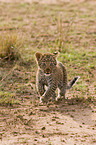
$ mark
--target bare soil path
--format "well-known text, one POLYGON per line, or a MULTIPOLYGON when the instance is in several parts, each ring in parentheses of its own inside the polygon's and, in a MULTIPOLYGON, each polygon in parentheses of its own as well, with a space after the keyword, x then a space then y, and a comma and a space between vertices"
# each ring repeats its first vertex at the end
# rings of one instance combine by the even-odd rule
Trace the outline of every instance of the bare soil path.
POLYGON ((44 104, 42 105, 39 104, 38 100, 32 98, 37 95, 35 94, 35 92, 33 96, 29 96, 23 97, 21 106, 19 105, 12 107, 5 107, 1 106, 0 109, 0 145, 19 145, 23 144, 28 145, 40 145, 44 144, 48 145, 52 144, 53 145, 59 145, 57 144, 64 145, 62 144, 69 145, 75 145, 73 144, 82 145, 87 145, 96 144, 96 107, 92 104, 89 105, 81 102, 77 102, 79 101, 75 99, 73 100, 71 99, 64 101, 54 103, 50 103, 49 105, 44 104))

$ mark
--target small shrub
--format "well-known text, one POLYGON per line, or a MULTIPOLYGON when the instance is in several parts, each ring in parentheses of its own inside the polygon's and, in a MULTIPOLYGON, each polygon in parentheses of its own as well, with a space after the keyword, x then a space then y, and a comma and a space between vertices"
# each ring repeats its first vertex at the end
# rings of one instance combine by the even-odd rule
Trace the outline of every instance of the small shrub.
POLYGON ((17 33, 15 32, 13 33, 9 32, 5 32, 7 33, 2 33, 0 36, 0 59, 4 59, 15 60, 16 58, 16 60, 20 58, 20 51, 19 50, 22 45, 21 39, 19 38, 17 33))

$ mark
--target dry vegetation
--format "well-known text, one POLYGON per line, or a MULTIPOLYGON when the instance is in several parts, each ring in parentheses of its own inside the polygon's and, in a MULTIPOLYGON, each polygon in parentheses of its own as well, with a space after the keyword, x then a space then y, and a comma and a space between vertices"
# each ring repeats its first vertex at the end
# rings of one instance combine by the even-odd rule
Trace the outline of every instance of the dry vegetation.
POLYGON ((20 47, 22 46, 21 43, 22 42, 20 38, 19 36, 18 38, 18 33, 17 35, 15 31, 15 33, 7 32, 3 33, 5 32, 3 32, 0 37, 0 56, 1 60, 7 59, 10 60, 16 60, 20 58, 21 56, 19 52, 20 47))
POLYGON ((22 2, 9 0, 5 2, 0 0, 0 145, 20 145, 18 144, 31 145, 43 144, 50 145, 65 145, 69 144, 76 145, 82 144, 87 145, 96 144, 96 1, 94 0, 74 0, 74 4, 72 1, 53 1, 47 4, 46 1, 20 1, 22 2), (66 94, 66 99, 58 102, 52 102, 48 105, 45 104, 41 105, 39 103, 38 94, 35 87, 36 75, 36 70, 37 68, 34 55, 36 51, 45 52, 53 52, 58 50, 60 53, 58 60, 61 61, 67 68, 68 76, 68 80, 70 80, 75 76, 79 74, 80 78, 76 85, 66 94))

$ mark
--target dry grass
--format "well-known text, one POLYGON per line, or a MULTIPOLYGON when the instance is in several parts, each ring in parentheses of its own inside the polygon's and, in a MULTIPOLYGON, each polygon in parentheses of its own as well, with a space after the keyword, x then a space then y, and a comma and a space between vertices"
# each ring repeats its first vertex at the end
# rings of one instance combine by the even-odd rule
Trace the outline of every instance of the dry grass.
POLYGON ((14 33, 10 32, 12 33, 8 32, 3 33, 5 32, 1 33, 0 38, 0 59, 15 60, 19 59, 21 56, 20 55, 20 51, 19 50, 22 45, 22 41, 20 37, 18 36, 17 32, 12 32, 14 33))
MULTIPOLYGON (((95 96, 95 89, 94 89, 96 85, 95 81, 96 65, 95 61, 96 55, 95 46, 96 48, 95 38, 96 40, 95 25, 95 16, 96 12, 94 8, 96 4, 89 1, 85 2, 80 3, 76 3, 66 2, 53 5, 49 4, 49 5, 45 4, 33 3, 15 3, 5 5, 4 3, 1 3, 2 17, 0 18, 2 21, 0 24, 0 60, 13 60, 22 57, 25 62, 25 64, 21 62, 22 66, 18 66, 19 71, 13 75, 12 74, 8 75, 13 66, 11 65, 10 69, 6 67, 2 61, 1 67, 0 76, 1 81, 3 79, 1 86, 2 90, 8 89, 8 85, 3 85, 11 82, 6 79, 8 78, 13 81, 13 91, 16 85, 14 82, 16 81, 18 85, 18 89, 16 91, 20 89, 19 86, 21 86, 20 84, 25 83, 25 77, 28 83, 32 79, 35 84, 36 68, 36 64, 35 60, 34 55, 36 51, 45 52, 53 52, 59 49, 60 53, 58 60, 61 61, 67 68, 68 76, 68 80, 72 79, 74 76, 78 75, 81 77, 77 84, 70 92, 69 97, 72 91, 73 96, 79 95, 77 97, 86 97, 95 96), (14 29, 11 28, 18 28, 18 31, 14 29), (22 82, 20 82, 20 78, 22 78, 22 82), (27 70, 30 73, 26 74, 27 70), (22 41, 21 36, 23 36, 23 40, 22 41), (22 74, 25 74, 23 78, 22 74), (21 72, 21 77, 19 72, 21 72), (16 15, 13 14, 16 12, 16 15), (23 64, 25 65, 23 68, 23 64), (31 72, 32 74, 30 77, 31 72), (5 9, 5 11, 2 10, 5 9), (30 70, 29 67, 27 67, 30 66, 30 70)), ((22 94, 17 94, 20 95, 22 94)))

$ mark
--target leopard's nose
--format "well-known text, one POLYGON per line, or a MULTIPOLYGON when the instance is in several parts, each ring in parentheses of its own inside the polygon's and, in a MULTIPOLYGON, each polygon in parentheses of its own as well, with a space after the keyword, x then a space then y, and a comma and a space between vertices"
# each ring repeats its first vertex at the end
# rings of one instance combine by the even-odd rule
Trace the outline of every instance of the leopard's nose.
POLYGON ((51 71, 48 67, 46 70, 46 74, 50 74, 51 72, 51 71))

